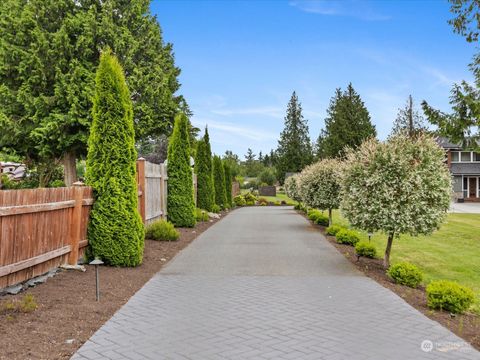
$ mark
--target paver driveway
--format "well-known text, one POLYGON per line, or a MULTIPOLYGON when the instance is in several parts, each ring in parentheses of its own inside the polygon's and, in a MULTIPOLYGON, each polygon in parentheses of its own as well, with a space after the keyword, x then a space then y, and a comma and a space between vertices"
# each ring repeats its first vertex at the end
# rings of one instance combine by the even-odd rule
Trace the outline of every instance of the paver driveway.
POLYGON ((153 278, 80 349, 73 359, 334 359, 480 359, 480 354, 447 330, 414 309, 393 293, 361 274, 330 245, 309 223, 290 208, 282 207, 252 207, 238 209, 204 233, 153 278), (422 341, 426 350, 432 345, 430 353, 421 349, 422 341))

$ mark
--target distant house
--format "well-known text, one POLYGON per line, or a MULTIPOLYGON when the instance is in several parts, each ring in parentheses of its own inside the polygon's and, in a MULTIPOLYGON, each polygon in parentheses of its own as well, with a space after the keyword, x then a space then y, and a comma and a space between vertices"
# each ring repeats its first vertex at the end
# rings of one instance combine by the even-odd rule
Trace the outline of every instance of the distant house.
POLYGON ((461 199, 464 201, 480 201, 480 152, 476 152, 464 149, 461 145, 450 142, 448 139, 439 137, 437 140, 440 146, 446 150, 447 160, 447 164, 451 172, 453 179, 453 189, 456 199, 461 199))
POLYGON ((2 175, 6 174, 10 179, 11 180, 18 181, 22 180, 25 176, 26 168, 24 164, 12 162, 0 162, 0 175, 2 175))

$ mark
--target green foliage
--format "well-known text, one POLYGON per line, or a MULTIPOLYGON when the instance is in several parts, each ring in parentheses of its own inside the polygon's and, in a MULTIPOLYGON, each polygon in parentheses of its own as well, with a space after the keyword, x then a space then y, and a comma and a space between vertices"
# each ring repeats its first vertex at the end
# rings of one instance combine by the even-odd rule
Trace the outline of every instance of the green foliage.
POLYGON ((180 113, 175 118, 175 123, 173 133, 170 139, 168 150, 168 161, 167 165, 168 181, 168 195, 167 200, 168 218, 176 227, 193 227, 195 224, 195 213, 194 192, 192 174, 190 163, 189 123, 185 114, 180 113))
POLYGON ((243 195, 238 195, 234 197, 233 200, 236 206, 244 206, 246 205, 246 201, 243 195))
POLYGON ((429 130, 425 123, 423 116, 419 112, 414 105, 412 96, 410 94, 407 101, 407 103, 404 108, 399 109, 398 113, 393 125, 391 136, 402 134, 412 138, 429 130))
POLYGON ((52 188, 61 187, 65 187, 65 184, 63 180, 57 180, 59 179, 52 181, 48 184, 48 187, 52 188))
POLYGON ((227 205, 227 198, 225 184, 225 174, 223 164, 221 158, 218 156, 213 156, 213 174, 214 178, 215 198, 215 203, 223 210, 227 205))
POLYGON ((230 208, 232 204, 232 179, 231 170, 227 162, 223 161, 222 161, 224 169, 225 177, 225 181, 226 201, 226 207, 230 208))
POLYGON ((294 205, 294 209, 300 211, 304 213, 307 213, 307 209, 304 204, 300 203, 298 203, 294 205))
POLYGON ((276 179, 275 172, 273 168, 266 168, 259 174, 258 178, 261 183, 264 183, 270 186, 274 185, 276 181, 276 179))
POLYGON ((375 258, 377 253, 375 245, 371 243, 363 241, 360 241, 355 244, 355 251, 357 256, 360 257, 375 258))
POLYGON ((145 236, 146 239, 166 241, 174 241, 179 238, 180 234, 175 228, 173 224, 168 221, 164 220, 159 220, 150 224, 146 227, 145 236))
POLYGON ((420 269, 416 266, 410 263, 406 262, 400 262, 390 267, 387 271, 387 275, 395 281, 396 283, 414 288, 415 288, 422 282, 423 278, 423 274, 420 269))
POLYGON ((258 199, 257 198, 252 192, 249 192, 243 195, 245 200, 247 203, 247 205, 254 205, 258 199))
POLYGON ((343 155, 345 147, 356 148, 365 140, 376 136, 376 131, 375 127, 371 122, 369 113, 359 95, 350 83, 343 93, 339 87, 330 102, 325 121, 325 127, 317 141, 317 155, 322 158, 331 157, 338 157, 343 155))
POLYGON ((307 120, 303 118, 301 105, 295 92, 294 91, 287 107, 287 113, 285 119, 285 126, 280 136, 276 153, 276 160, 275 162, 277 174, 277 179, 283 184, 286 172, 300 172, 304 167, 312 162, 313 156, 310 138, 308 129, 307 120))
MULTIPOLYGON (((320 210, 316 209, 310 209, 307 214, 308 218, 316 224, 324 226, 328 226, 328 217, 321 212, 320 210)), ((280 201, 279 204, 280 205, 281 205, 280 201)))
MULTIPOLYGON (((86 155, 88 134, 92 121, 92 101, 95 84, 95 73, 99 63, 100 51, 107 43, 121 61, 127 75, 126 80, 132 94, 135 134, 137 140, 164 133, 170 133, 175 112, 189 109, 183 97, 175 94, 180 86, 178 79, 181 70, 175 66, 172 45, 164 43, 161 30, 156 18, 150 13, 150 0, 141 0, 133 2, 117 0, 101 1, 73 1, 69 0, 35 1, 1 0, 0 5, 0 109, 0 149, 9 148, 31 163, 47 166, 67 153, 86 155)), ((44 186, 48 182, 43 180, 39 183, 44 186)))
POLYGON ((215 192, 212 165, 212 159, 209 141, 208 129, 205 129, 205 134, 203 138, 197 142, 197 149, 195 165, 195 171, 197 175, 197 206, 212 212, 212 208, 215 202, 215 192))
POLYGON ((291 177, 286 178, 284 183, 285 185, 285 192, 288 197, 296 201, 301 203, 302 199, 299 192, 298 184, 299 174, 298 174, 290 176, 291 177))
POLYGON ((196 221, 199 222, 204 222, 209 220, 208 212, 209 211, 205 210, 199 208, 196 208, 196 221))
POLYGON ((216 204, 215 203, 212 207, 212 212, 215 213, 220 213, 221 210, 220 206, 219 206, 216 204))
POLYGON ((448 311, 452 313, 462 313, 469 309, 469 307, 473 304, 474 298, 474 293, 470 288, 460 285, 455 282, 443 280, 436 281, 432 281, 426 288, 427 298, 427 304, 430 308, 448 311))
POLYGON ((258 199, 257 204, 261 206, 265 206, 268 205, 268 200, 266 198, 262 198, 262 197, 258 199))
POLYGON ((121 66, 116 58, 108 50, 102 53, 96 77, 95 95, 93 101, 93 120, 89 140, 89 150, 87 158, 87 183, 94 188, 95 201, 91 212, 88 228, 88 237, 92 256, 102 258, 107 264, 122 266, 138 266, 142 261, 144 245, 144 227, 138 211, 138 198, 135 174, 136 170, 136 153, 134 145, 134 135, 132 105, 121 66))
POLYGON ((334 236, 336 235, 338 231, 345 229, 345 228, 339 225, 335 225, 335 224, 328 227, 327 226, 326 233, 328 235, 334 236))
POLYGON ((343 230, 339 230, 336 234, 336 241, 341 244, 352 245, 350 246, 355 246, 360 240, 359 234, 356 231, 347 229, 341 229, 343 230))

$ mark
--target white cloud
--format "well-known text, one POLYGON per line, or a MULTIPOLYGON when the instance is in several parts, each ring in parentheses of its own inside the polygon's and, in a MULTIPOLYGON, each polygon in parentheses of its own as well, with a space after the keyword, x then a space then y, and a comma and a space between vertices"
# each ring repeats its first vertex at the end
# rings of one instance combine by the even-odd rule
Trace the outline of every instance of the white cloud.
POLYGON ((211 113, 218 115, 226 116, 243 115, 259 115, 272 117, 279 118, 283 118, 285 110, 279 107, 271 106, 266 106, 264 107, 258 107, 235 109, 221 108, 219 109, 211 110, 211 113))
POLYGON ((213 129, 218 130, 225 133, 231 134, 252 140, 257 141, 273 140, 277 138, 277 134, 275 134, 257 128, 242 126, 226 122, 222 122, 214 120, 208 119, 200 119, 193 117, 191 122, 196 126, 201 127, 208 126, 209 129, 213 129))

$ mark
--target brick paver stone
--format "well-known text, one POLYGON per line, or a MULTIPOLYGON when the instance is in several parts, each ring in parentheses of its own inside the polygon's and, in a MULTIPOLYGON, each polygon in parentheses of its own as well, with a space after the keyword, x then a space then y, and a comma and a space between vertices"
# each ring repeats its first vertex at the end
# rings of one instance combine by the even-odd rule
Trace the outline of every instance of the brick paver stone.
POLYGON ((205 232, 155 276, 82 346, 72 358, 76 360, 115 359, 206 359, 313 359, 317 360, 354 359, 363 360, 480 359, 480 354, 457 336, 411 307, 395 294, 360 273, 340 254, 302 217, 289 207, 248 207, 236 210, 205 232))

